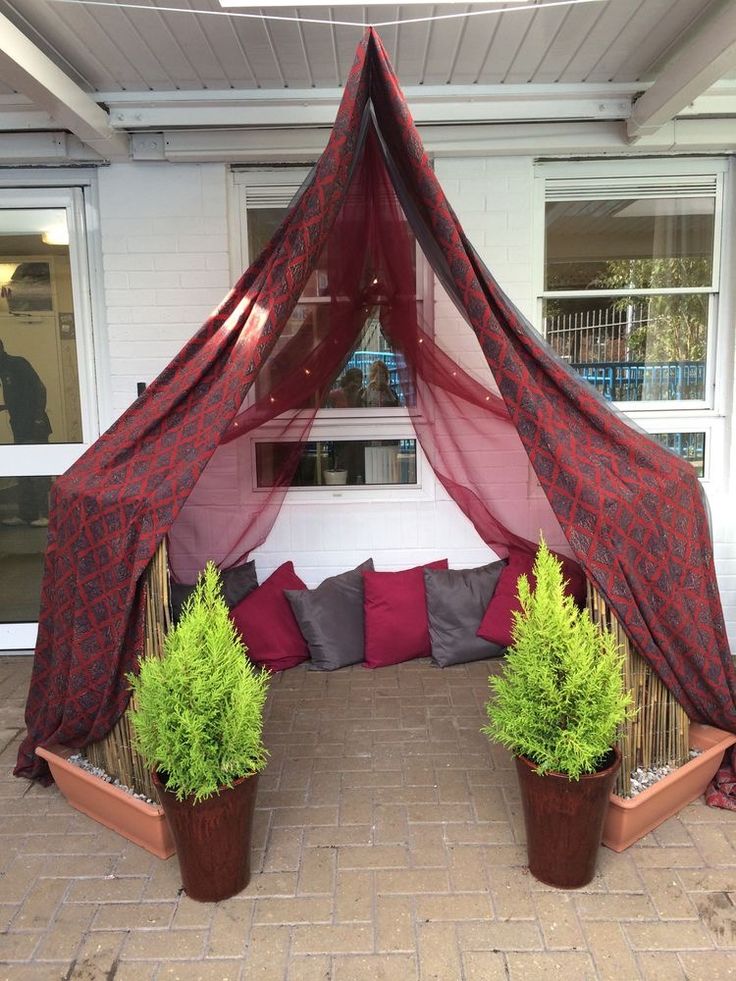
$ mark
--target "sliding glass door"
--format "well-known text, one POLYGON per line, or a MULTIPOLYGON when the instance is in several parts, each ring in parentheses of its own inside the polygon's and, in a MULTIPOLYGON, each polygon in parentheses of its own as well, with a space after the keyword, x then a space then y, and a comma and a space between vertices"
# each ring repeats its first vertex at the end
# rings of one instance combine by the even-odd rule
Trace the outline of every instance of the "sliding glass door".
POLYGON ((89 285, 82 191, 77 189, 0 190, 0 649, 25 649, 35 644, 43 560, 47 539, 49 490, 56 476, 66 471, 98 433, 94 380, 89 285))

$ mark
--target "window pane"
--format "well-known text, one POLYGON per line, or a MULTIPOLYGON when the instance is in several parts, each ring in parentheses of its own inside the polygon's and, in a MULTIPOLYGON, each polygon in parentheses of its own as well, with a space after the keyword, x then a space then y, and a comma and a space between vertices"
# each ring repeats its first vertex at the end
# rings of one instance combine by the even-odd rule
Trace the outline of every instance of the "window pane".
MULTIPOLYGON (((312 442, 306 443, 291 485, 296 487, 380 485, 387 484, 417 485, 416 442, 413 438, 388 440, 341 440, 312 442)), ((256 442, 256 461, 257 487, 273 486, 298 444, 287 442, 256 442)))
POLYGON ((2 476, 0 480, 0 534, 1 538, 0 557, 0 622, 11 623, 33 622, 38 620, 43 559, 47 543, 48 497, 52 476, 2 476))
POLYGON ((393 352, 382 331, 378 311, 374 311, 367 319, 357 344, 341 371, 336 384, 328 393, 321 408, 382 408, 402 406, 414 403, 405 361, 401 355, 393 352))
POLYGON ((0 396, 0 444, 78 443, 82 441, 82 428, 68 231, 64 209, 5 209, 0 211, 0 381, 3 390, 0 396))
POLYGON ((667 198, 547 202, 546 210, 545 290, 625 289, 711 286, 715 206, 713 197, 687 198, 667 198))
POLYGON ((691 463, 699 477, 704 477, 705 439, 705 432, 692 432, 684 433, 679 432, 675 433, 660 433, 652 434, 652 437, 663 445, 691 463))
POLYGON ((631 298, 565 299, 545 301, 544 321, 546 337, 554 350, 600 390, 607 399, 617 401, 703 400, 705 396, 705 364, 709 299, 703 293, 631 298))

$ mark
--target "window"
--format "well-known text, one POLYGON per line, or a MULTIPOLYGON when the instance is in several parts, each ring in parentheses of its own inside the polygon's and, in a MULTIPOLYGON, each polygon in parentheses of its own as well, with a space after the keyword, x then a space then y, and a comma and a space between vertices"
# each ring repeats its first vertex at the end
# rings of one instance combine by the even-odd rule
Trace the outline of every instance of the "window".
POLYGON ((548 179, 545 188, 545 250, 542 313, 544 332, 552 347, 608 399, 633 405, 672 403, 706 404, 708 393, 709 363, 718 281, 715 246, 717 222, 718 175, 676 178, 584 179, 548 179))
POLYGON ((609 401, 616 402, 634 421, 664 445, 693 464, 699 476, 708 481, 721 478, 728 459, 725 450, 725 394, 731 381, 728 357, 728 311, 719 302, 721 292, 728 292, 727 271, 720 260, 724 199, 730 192, 727 162, 709 159, 541 163, 537 165, 539 213, 544 225, 538 236, 538 322, 552 348, 609 401))
MULTIPOLYGON (((351 488, 383 488, 379 493, 420 488, 427 469, 423 468, 406 407, 413 404, 413 384, 400 353, 393 351, 382 329, 379 305, 366 310, 364 323, 355 347, 341 367, 318 409, 311 443, 306 444, 291 486, 305 489, 341 485, 351 488)), ((257 256, 279 225, 293 197, 308 174, 304 168, 251 169, 233 172, 239 202, 241 259, 244 266, 257 256)), ((304 291, 276 345, 268 367, 260 372, 254 387, 256 399, 270 389, 279 368, 278 354, 300 330, 311 327, 324 336, 330 311, 326 260, 322 260, 310 277, 304 291)), ((281 462, 293 451, 293 443, 262 438, 262 432, 253 444, 254 483, 257 489, 270 486, 281 462)), ((431 272, 417 249, 417 302, 431 302, 431 272)))
POLYGON ((692 464, 698 476, 702 478, 705 474, 706 432, 683 432, 651 433, 654 439, 692 464))

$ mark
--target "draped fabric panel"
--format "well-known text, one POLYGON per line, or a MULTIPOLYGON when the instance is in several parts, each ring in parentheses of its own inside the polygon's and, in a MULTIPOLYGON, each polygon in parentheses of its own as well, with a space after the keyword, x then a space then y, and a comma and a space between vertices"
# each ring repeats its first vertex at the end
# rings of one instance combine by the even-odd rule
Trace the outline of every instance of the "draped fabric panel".
POLYGON ((360 43, 327 150, 271 242, 210 319, 128 412, 54 485, 38 644, 26 715, 29 733, 21 748, 16 773, 34 777, 46 776, 34 746, 57 741, 80 747, 107 734, 129 699, 124 674, 133 668, 142 646, 142 574, 160 539, 169 532, 176 569, 177 540, 194 508, 226 478, 236 482, 244 436, 275 425, 295 451, 285 457, 273 488, 247 496, 239 522, 229 524, 220 561, 229 565, 263 541, 272 525, 319 407, 353 345, 367 308, 380 309, 381 327, 406 364, 407 409, 422 447, 439 478, 487 543, 496 548, 532 549, 528 524, 499 506, 490 462, 499 448, 531 467, 542 492, 538 523, 553 540, 560 532, 635 644, 693 718, 736 731, 736 681, 721 614, 702 490, 691 466, 633 429, 553 353, 505 296, 471 247, 437 182, 379 38, 371 29, 360 43), (495 382, 487 387, 461 370, 433 339, 410 286, 415 239, 479 342, 495 382), (325 254, 330 282, 329 318, 290 334, 289 320, 309 278, 325 254))

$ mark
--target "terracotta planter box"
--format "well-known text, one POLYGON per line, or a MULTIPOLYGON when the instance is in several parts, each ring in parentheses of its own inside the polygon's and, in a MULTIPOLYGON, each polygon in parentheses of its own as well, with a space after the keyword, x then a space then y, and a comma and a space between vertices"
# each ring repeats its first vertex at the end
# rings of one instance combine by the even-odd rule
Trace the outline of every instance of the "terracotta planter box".
POLYGON ((602 838, 603 844, 617 852, 624 850, 698 797, 703 794, 719 767, 724 751, 736 742, 736 735, 709 726, 692 723, 690 727, 690 747, 703 750, 699 756, 691 760, 634 798, 628 799, 611 794, 610 801, 602 838))
POLYGON ((149 804, 130 795, 113 785, 68 762, 68 758, 77 751, 60 745, 47 748, 38 747, 36 753, 48 762, 53 778, 70 805, 160 858, 167 860, 175 851, 168 823, 161 806, 149 804))

